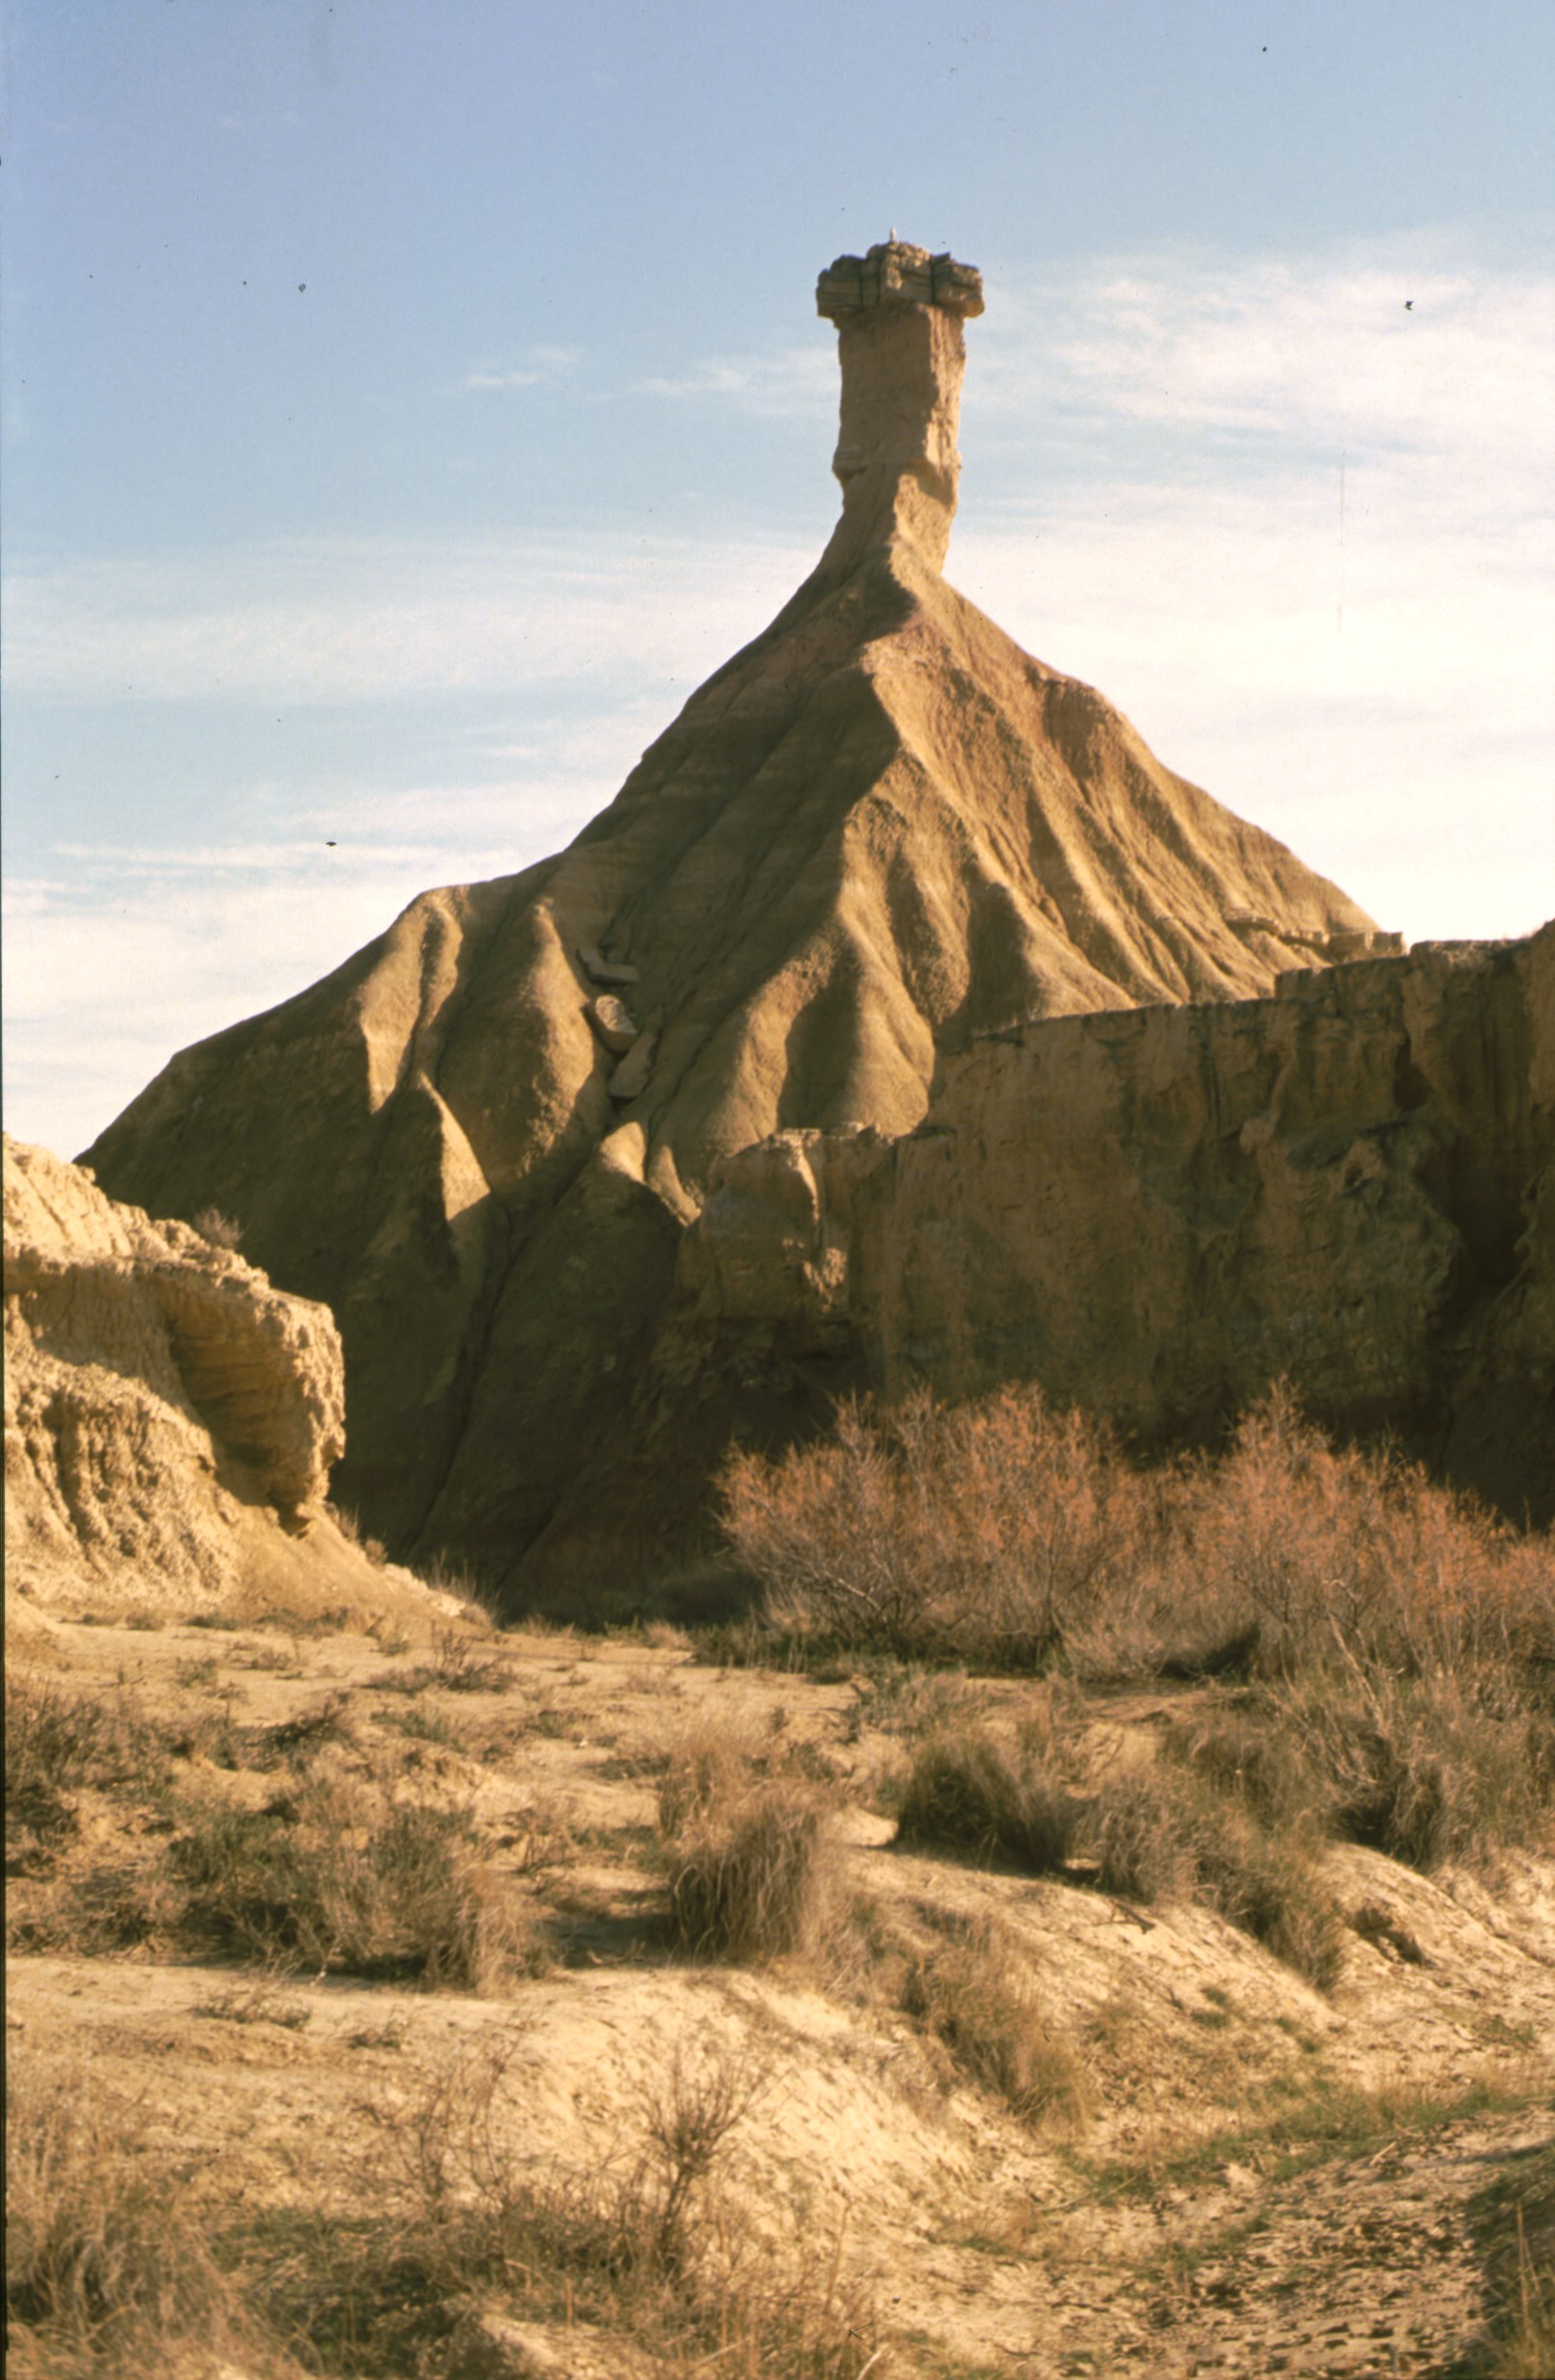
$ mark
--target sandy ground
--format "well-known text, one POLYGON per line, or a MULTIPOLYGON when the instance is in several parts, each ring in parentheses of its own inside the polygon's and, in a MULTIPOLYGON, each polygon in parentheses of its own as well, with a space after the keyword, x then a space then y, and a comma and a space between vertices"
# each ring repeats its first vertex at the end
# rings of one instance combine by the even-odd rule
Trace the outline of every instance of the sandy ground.
MULTIPOLYGON (((112 1624, 35 1625, 19 1667, 190 1727, 186 1787, 259 1808, 277 1781, 244 1745, 331 1705, 335 1723, 317 1760, 477 1814, 494 1862, 533 1903, 547 1961, 500 2000, 128 1954, 97 1959, 37 1951, 12 1959, 8 2043, 18 2073, 68 2075, 208 2171, 212 2191, 255 2203, 355 2203, 369 2181, 387 2118, 453 2072, 500 2073, 502 2119, 529 2156, 585 2172, 627 2152, 643 2090, 677 2041, 761 2074, 761 2090, 731 2142, 718 2189, 754 2222, 842 2258, 877 2299, 888 2342, 875 2373, 1302 2372, 1443 2376, 1486 2368, 1488 2207, 1549 2165, 1555 2038, 1555 1872, 1524 1859, 1488 1886, 1464 1876, 1422 1877, 1369 1852, 1335 1852, 1331 1880, 1352 1923, 1340 1981, 1325 1995, 1205 1909, 1138 1909, 1076 1883, 1022 1878, 893 1848, 888 1785, 904 1759, 904 1713, 878 1682, 704 1666, 677 1642, 471 1636, 467 1659, 496 1664, 475 1692, 426 1673, 429 1644, 400 1636, 112 1624), (801 1760, 832 1792, 845 1890, 908 1929, 963 1917, 1004 1927, 1085 2075, 1089 2110, 1077 2126, 1028 2126, 963 2075, 845 1961, 736 1968, 692 1963, 673 1947, 654 1853, 657 1779, 667 1749, 709 1724, 801 1760)), ((1115 1758, 1141 1757, 1177 1700, 1134 1694, 1092 1703, 1115 1758)), ((83 1792, 72 1859, 140 1858, 110 1800, 83 1792)), ((1040 1686, 980 1681, 944 1690, 1004 1726, 1029 1710, 1040 1686)), ((539 2343, 557 2370, 594 2373, 601 2349, 554 2330, 539 2343)))

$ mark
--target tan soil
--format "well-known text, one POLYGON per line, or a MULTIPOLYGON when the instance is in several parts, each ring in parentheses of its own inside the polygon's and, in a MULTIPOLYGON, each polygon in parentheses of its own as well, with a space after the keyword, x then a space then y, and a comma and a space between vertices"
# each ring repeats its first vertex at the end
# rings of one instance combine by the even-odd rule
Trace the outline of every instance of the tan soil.
MULTIPOLYGON (((84 2072, 100 2100, 132 2104, 156 2136, 203 2161, 207 2189, 222 2201, 357 2203, 380 2146, 370 2110, 408 2104, 430 2076, 495 2045, 511 2050, 504 2101, 534 2156, 584 2171, 631 2140, 635 2093, 677 2037, 766 2067, 768 2085, 736 2134, 720 2188, 760 2222, 821 2243, 842 2232, 846 2261, 874 2288, 892 2340, 876 2372, 1289 2371, 1448 2374, 1482 2334, 1491 2306, 1472 2202, 1552 2136, 1547 2108, 1555 2028, 1555 1870, 1519 1860, 1492 1891, 1464 1877, 1425 1878, 1356 1849, 1332 1856, 1342 1905, 1368 1914, 1326 1998, 1204 1909, 1140 1910, 1072 1884, 1032 1880, 893 1850, 879 1785, 902 1756, 853 1683, 700 1666, 675 1645, 530 1636, 478 1641, 508 1672, 498 1692, 392 1694, 384 1682, 427 1663, 426 1639, 55 1622, 21 1662, 83 1692, 129 1695, 153 1718, 224 1712, 240 1729, 277 1724, 341 1696, 352 1736, 320 1755, 348 1774, 396 1776, 398 1790, 473 1805, 489 1830, 492 1860, 519 1870, 538 1828, 570 1837, 570 1848, 531 1886, 551 1932, 556 1963, 499 2001, 152 1959, 25 1956, 13 1962, 9 2044, 22 2072, 84 2072), (907 2021, 847 1973, 781 1961, 756 1972, 689 1963, 672 1948, 653 1857, 654 1762, 690 1728, 712 1721, 765 1743, 801 1742, 834 1771, 849 1885, 911 1927, 926 1912, 996 1913, 1016 1933, 1059 2032, 1080 2046, 1097 2111, 1075 2140, 1046 2137, 952 2075, 907 2021), (1346 2085, 1393 2094, 1297 2174, 1286 2171, 1271 2118, 1337 2102, 1346 2085), (408 1710, 447 1723, 466 1748, 411 1742, 392 1724, 408 1710), (1410 2096, 1463 2111, 1428 2122, 1410 2096)), ((1138 1756, 1176 1699, 1136 1695, 1097 1705, 1115 1756, 1138 1756)), ((185 1787, 255 1805, 275 1789, 275 1773, 186 1762, 185 1787)), ((104 1796, 80 1796, 81 1835, 66 1859, 135 1856, 104 1796)), ((1015 1722, 1041 1688, 999 1680, 971 1687, 996 1727, 1015 1722)), ((548 2336, 567 2371, 610 2368, 607 2345, 548 2336)))

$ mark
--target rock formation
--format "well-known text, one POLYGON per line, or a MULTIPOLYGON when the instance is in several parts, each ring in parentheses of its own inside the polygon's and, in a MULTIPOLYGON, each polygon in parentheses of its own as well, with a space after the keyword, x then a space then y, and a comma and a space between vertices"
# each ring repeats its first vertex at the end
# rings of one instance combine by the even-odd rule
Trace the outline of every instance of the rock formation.
POLYGON ((259 1271, 183 1222, 158 1223, 103 1196, 85 1172, 6 1137, 4 1154, 7 1587, 46 1606, 175 1611, 237 1602, 381 1603, 394 1600, 371 1563, 343 1540, 322 1508, 331 1467, 343 1449, 344 1384, 340 1342, 326 1309, 274 1291, 259 1271))
POLYGON ((106 1186, 164 1213, 229 1210, 274 1279, 333 1308, 347 1348, 351 1443, 342 1492, 397 1549, 444 1552, 502 1578, 608 1492, 621 1433, 657 1338, 682 1238, 725 1160, 778 1131, 914 1130, 944 1061, 984 1035, 1096 1009, 1255 999, 1284 971, 1373 946, 1371 921, 1277 842, 1163 767, 1103 697, 1024 654, 939 575, 955 502, 964 320, 982 308, 976 273, 894 240, 821 276, 819 309, 839 325, 843 516, 819 566, 768 628, 705 684, 568 851, 513 878, 424 894, 372 945, 298 999, 181 1054, 87 1152, 106 1186))
POLYGON ((677 1302, 658 1354, 667 1414, 678 1380, 730 1405, 764 1383, 769 1405, 820 1367, 894 1394, 921 1380, 953 1399, 1019 1379, 1110 1417, 1147 1439, 1208 1436, 1283 1377, 1314 1413, 1346 1432, 1387 1427, 1415 1452, 1516 1515, 1555 1520, 1555 924, 1521 943, 1421 945, 1411 956, 1286 976, 1273 1001, 1148 1008, 1060 1019, 986 1037, 953 1059, 925 1123, 908 1136, 781 1134, 729 1160, 681 1253, 677 1302))

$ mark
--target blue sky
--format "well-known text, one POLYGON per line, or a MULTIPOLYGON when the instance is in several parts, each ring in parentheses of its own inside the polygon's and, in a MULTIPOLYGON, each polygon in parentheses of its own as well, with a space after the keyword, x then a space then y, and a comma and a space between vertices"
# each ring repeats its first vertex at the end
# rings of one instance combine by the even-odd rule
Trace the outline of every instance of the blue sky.
POLYGON ((771 615, 815 557, 833 518, 834 344, 812 307, 818 268, 891 227, 983 268, 990 310, 971 330, 952 578, 1044 659, 1103 686, 1169 764, 1272 829, 1411 937, 1524 931, 1555 909, 1555 612, 1550 520, 1555 466, 1555 13, 1545 1, 993 0, 985 7, 395 0, 9 0, 4 169, 8 1124, 67 1150, 83 1145, 180 1044, 302 987, 429 885, 515 868, 576 832, 702 677, 771 615))

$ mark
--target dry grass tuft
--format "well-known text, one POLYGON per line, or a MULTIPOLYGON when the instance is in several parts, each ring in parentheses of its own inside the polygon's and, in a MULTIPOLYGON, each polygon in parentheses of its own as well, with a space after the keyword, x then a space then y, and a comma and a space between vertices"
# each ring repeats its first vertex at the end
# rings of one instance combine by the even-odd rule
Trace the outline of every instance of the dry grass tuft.
POLYGON ((818 1949, 833 1913, 840 1860, 827 1821, 827 1797, 805 1764, 803 1747, 787 1748, 770 1734, 761 1742, 737 1726, 698 1729, 682 1738, 669 1758, 658 1795, 661 1851, 676 1935, 695 1957, 761 1960, 818 1949))
POLYGON ((429 1988, 497 1992, 533 1967, 538 1946, 526 1903, 487 1867, 469 1817, 460 1813, 403 1803, 383 1811, 339 1782, 307 1780, 287 1798, 259 1813, 224 1808, 210 1811, 172 1844, 169 1859, 186 1894, 180 1931, 240 1957, 292 1968, 417 1981, 429 1988))
POLYGON ((138 2136, 132 2112, 108 2109, 72 2075, 7 2095, 7 2332, 12 2369, 25 2375, 137 2380, 152 2372, 171 2374, 224 2354, 256 2376, 296 2372, 221 2269, 178 2164, 138 2136))
POLYGON ((906 1844, 956 1848, 984 1861, 1003 1861, 1034 1874, 1058 1871, 1071 1853, 1077 1814, 1074 1798, 1042 1770, 1011 1755, 985 1730, 977 1727, 958 1736, 936 1734, 920 1747, 912 1761, 898 1808, 898 1839, 906 1844))
POLYGON ((959 2072, 1000 2096, 1022 2121, 1045 2133, 1072 2135, 1082 2128, 1093 2106, 1090 2080, 1075 2045, 1047 2021, 1019 1944, 1009 1930, 987 1920, 963 1926, 907 1965, 900 2004, 949 2054, 959 2072))
POLYGON ((1342 1961, 1345 1925, 1303 1839, 1272 1840, 1249 1814, 1165 1763, 1108 1780, 1088 1802, 1076 1839, 1082 1854, 1096 1861, 1099 1889, 1142 1901, 1197 1901, 1209 1906, 1321 1988, 1337 1981, 1342 1961))
POLYGON ((665 1865, 673 1921, 679 1940, 696 1957, 760 1961, 815 1947, 830 1907, 835 1860, 819 1797, 801 1782, 782 1777, 756 1787, 725 1814, 704 1815, 677 1834, 666 1846, 665 1865))

